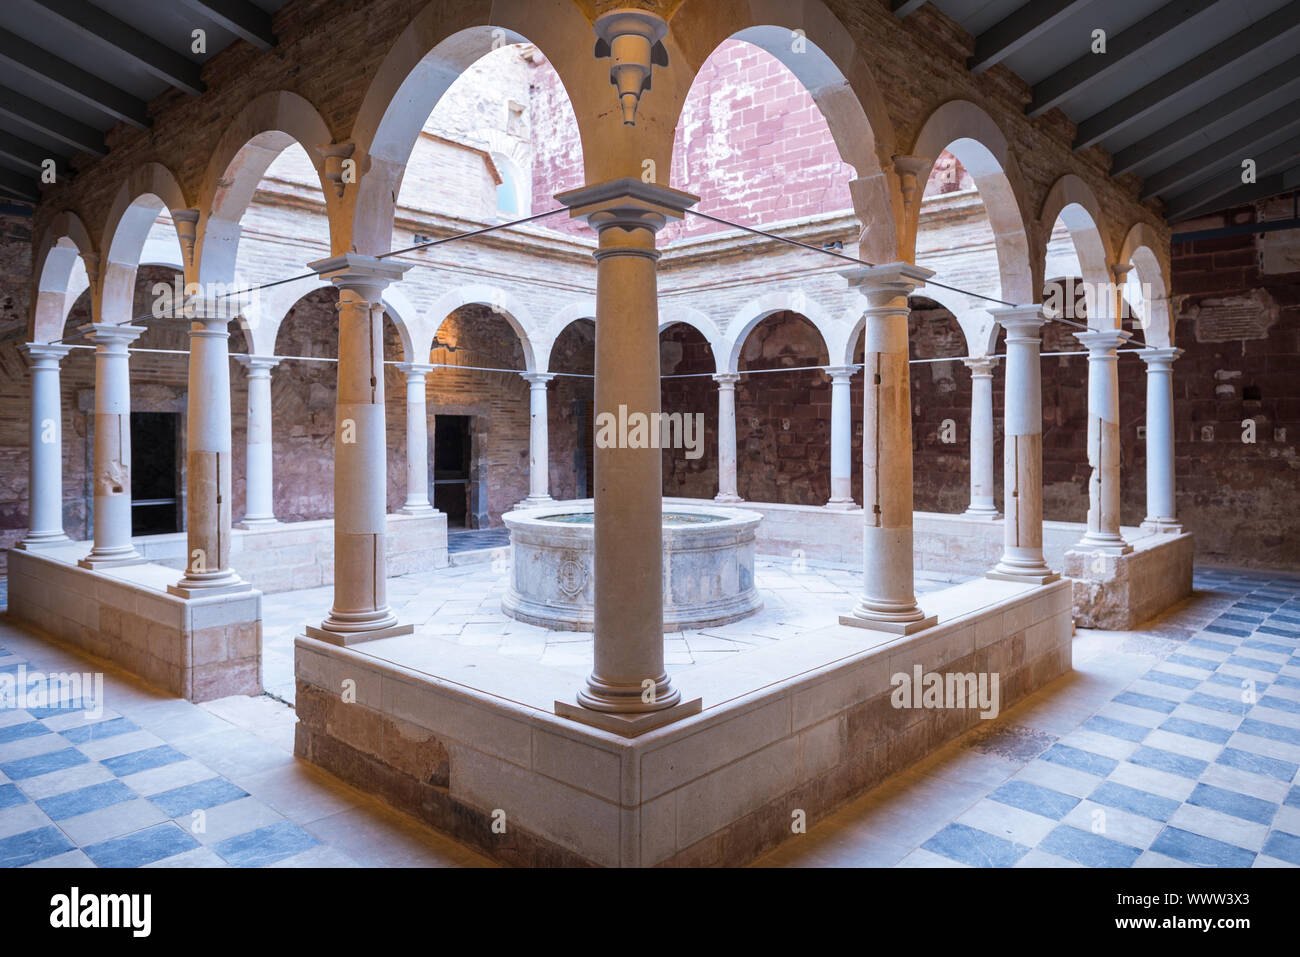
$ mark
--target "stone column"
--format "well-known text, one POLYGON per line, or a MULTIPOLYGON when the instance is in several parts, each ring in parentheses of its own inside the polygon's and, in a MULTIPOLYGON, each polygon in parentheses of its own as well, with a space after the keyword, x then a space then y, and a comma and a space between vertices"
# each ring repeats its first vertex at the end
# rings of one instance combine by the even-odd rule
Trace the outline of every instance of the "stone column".
POLYGON ((246 481, 246 512, 238 527, 247 529, 277 524, 274 514, 273 495, 273 434, 271 396, 271 372, 282 360, 277 356, 249 355, 235 358, 245 369, 247 374, 246 481))
POLYGON ((530 384, 530 439, 529 443, 530 475, 529 495, 519 504, 523 507, 540 506, 554 501, 549 494, 549 447, 547 385, 556 375, 543 372, 523 372, 522 377, 530 384))
POLYGON ((71 351, 72 345, 29 343, 20 348, 30 356, 32 387, 29 474, 29 527, 26 536, 13 547, 27 550, 41 545, 70 541, 63 528, 62 475, 62 410, 60 376, 60 362, 71 351))
POLYGON ((128 345, 146 330, 139 326, 92 323, 79 328, 95 346, 95 403, 93 499, 94 506, 93 545, 90 554, 79 562, 82 567, 93 568, 141 563, 145 560, 132 545, 129 358, 128 345))
POLYGON ((825 507, 832 509, 845 510, 855 508, 855 503, 852 493, 851 451, 852 439, 851 408, 851 377, 857 369, 853 366, 828 366, 824 370, 831 379, 830 499, 825 507))
POLYGON ((1147 514, 1141 526, 1151 532, 1180 533, 1184 530, 1176 516, 1172 364, 1184 351, 1177 348, 1144 348, 1138 353, 1146 364, 1147 378, 1146 412, 1147 474, 1147 514))
POLYGON ((992 309, 993 318, 1006 330, 1006 357, 1004 427, 1004 553, 998 564, 986 575, 990 578, 1044 584, 1060 578, 1046 565, 1042 548, 1042 431, 1040 350, 1042 325, 1045 321, 1040 304, 992 309))
POLYGON ((1089 486, 1089 505, 1086 531, 1076 548, 1115 554, 1132 552, 1132 546, 1125 542, 1120 531, 1120 458, 1118 360, 1116 350, 1131 338, 1131 333, 1116 329, 1075 333, 1074 337, 1088 349, 1088 460, 1091 471, 1089 486))
POLYGON ((386 599, 386 482, 387 476, 383 354, 383 288, 403 275, 407 265, 355 254, 345 254, 309 264, 319 275, 332 281, 339 291, 336 426, 334 441, 334 601, 329 615, 319 628, 307 627, 306 634, 341 646, 414 631, 412 625, 400 625, 386 599))
POLYGON ((627 178, 574 190, 555 197, 598 231, 595 384, 596 428, 594 518, 594 669, 577 697, 578 706, 557 700, 556 713, 631 736, 700 710, 700 699, 685 702, 665 671, 663 633, 662 483, 660 450, 628 429, 626 439, 608 426, 638 413, 655 427, 660 409, 660 384, 655 234, 670 217, 679 218, 698 198, 679 191, 627 178))
POLYGON ((406 478, 407 498, 400 511, 406 514, 432 513, 433 509, 429 494, 428 435, 426 377, 435 367, 430 363, 398 363, 395 367, 406 375, 406 478))
POLYGON ((996 356, 964 358, 964 363, 970 371, 972 382, 972 396, 970 438, 970 504, 964 514, 968 517, 980 519, 996 519, 1001 517, 995 498, 994 454, 993 369, 998 360, 996 356))
POLYGON ((904 634, 935 625, 937 617, 926 615, 917 604, 914 591, 913 548, 913 461, 909 367, 908 295, 934 273, 909 263, 849 268, 840 272, 866 299, 865 323, 863 451, 864 567, 862 597, 850 615, 841 616, 840 623, 904 634))
POLYGON ((232 532, 231 493, 232 432, 229 369, 229 316, 201 311, 191 316, 190 351, 188 364, 186 521, 187 541, 187 568, 179 583, 168 588, 170 593, 187 598, 246 590, 252 588, 232 570, 230 561, 232 532))
POLYGON ((716 373, 711 377, 718 385, 718 492, 714 500, 720 503, 737 503, 743 501, 738 492, 735 387, 740 378, 739 373, 716 373))

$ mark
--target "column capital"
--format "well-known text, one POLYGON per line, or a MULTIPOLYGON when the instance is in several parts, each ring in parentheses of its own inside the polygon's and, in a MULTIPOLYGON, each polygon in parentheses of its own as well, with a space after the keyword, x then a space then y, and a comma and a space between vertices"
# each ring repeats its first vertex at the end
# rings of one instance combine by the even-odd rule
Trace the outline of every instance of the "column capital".
POLYGON ((1005 329, 1009 335, 1040 337, 1040 328, 1048 321, 1044 314, 1042 304, 1030 304, 996 308, 989 311, 995 321, 1005 329))
POLYGON ((430 363, 399 362, 394 364, 394 368, 402 372, 409 378, 413 376, 418 376, 422 377, 432 372, 436 366, 430 363))
POLYGON ((725 372, 712 374, 711 378, 722 387, 730 386, 733 387, 740 380, 741 376, 739 372, 725 372))
POLYGON ((33 366, 47 368, 53 367, 57 368, 62 359, 72 351, 74 346, 60 343, 41 343, 31 342, 20 345, 20 350, 28 355, 33 366))
POLYGON ((1074 333, 1073 336, 1088 349, 1090 358, 1115 358, 1114 351, 1132 338, 1132 332, 1116 329, 1109 330, 1093 330, 1085 332, 1074 333))
POLYGON ((1148 366, 1148 372, 1157 371, 1166 371, 1171 370, 1172 364, 1183 354, 1184 350, 1174 347, 1147 347, 1139 350, 1138 354, 1148 366))
MULTIPOLYGON (((868 266, 855 266, 837 270, 846 280, 850 288, 856 289, 871 299, 879 294, 893 298, 909 296, 915 289, 924 286, 926 281, 934 275, 934 271, 906 262, 895 262, 887 264, 868 266)), ((872 306, 879 304, 873 301, 872 306)))
POLYGON ((984 377, 989 377, 993 376, 993 370, 1001 356, 989 355, 987 356, 973 356, 962 359, 963 364, 970 370, 973 378, 984 377))
POLYGON ((524 371, 519 373, 532 387, 543 387, 548 383, 555 378, 557 374, 543 371, 524 371))
POLYGON ((655 233, 664 226, 669 218, 682 219, 685 211, 699 201, 699 197, 682 191, 643 182, 638 179, 628 177, 582 187, 554 195, 556 201, 569 208, 571 218, 585 219, 592 228, 598 231, 617 226, 626 229, 643 228, 655 233))
POLYGON ((371 302, 377 302, 384 289, 391 283, 400 280, 410 266, 391 259, 383 259, 350 253, 308 263, 308 267, 340 289, 356 289, 371 302))
POLYGON ((247 354, 231 356, 235 361, 245 368, 250 376, 262 373, 267 373, 281 362, 283 357, 247 354))
POLYGON ((134 341, 146 331, 145 327, 126 324, 98 323, 89 323, 78 327, 78 331, 98 347, 105 347, 119 345, 124 346, 134 341))
POLYGON ((849 378, 858 371, 858 366, 852 365, 840 365, 838 366, 829 366, 823 367, 823 372, 828 375, 834 380, 842 378, 849 378))

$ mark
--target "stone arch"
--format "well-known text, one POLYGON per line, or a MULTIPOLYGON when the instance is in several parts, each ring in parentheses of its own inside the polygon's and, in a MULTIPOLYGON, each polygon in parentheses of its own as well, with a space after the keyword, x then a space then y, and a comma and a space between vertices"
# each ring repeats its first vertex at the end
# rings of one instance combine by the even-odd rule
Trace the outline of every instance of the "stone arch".
MULTIPOLYGON (((1033 220, 1027 204, 1027 191, 1015 156, 1005 136, 990 115, 977 105, 965 100, 950 100, 936 109, 923 126, 912 149, 912 154, 924 158, 926 165, 917 175, 918 189, 928 180, 935 161, 944 150, 956 156, 974 180, 992 229, 1000 273, 1002 298, 1014 303, 1034 302, 1034 287, 1027 224, 1033 220)), ((921 206, 919 201, 912 204, 905 234, 911 245, 909 261, 913 261, 921 206)))
POLYGON ((404 362, 428 362, 429 349, 421 355, 416 349, 412 331, 420 332, 422 328, 422 320, 414 305, 398 285, 390 285, 383 291, 382 302, 385 312, 397 330, 402 346, 404 362))
POLYGON ((1174 345, 1174 318, 1170 305, 1170 270, 1168 264, 1168 242, 1163 242, 1155 229, 1146 223, 1136 223, 1128 231, 1122 244, 1118 263, 1132 265, 1131 279, 1136 274, 1137 283, 1151 290, 1151 296, 1143 301, 1145 312, 1141 337, 1149 347, 1168 347, 1174 345))
MULTIPOLYGON (((533 0, 468 0, 454 5, 429 3, 413 18, 386 53, 366 91, 351 135, 361 176, 358 185, 344 190, 340 228, 334 232, 335 253, 349 251, 372 255, 387 251, 391 243, 396 200, 405 168, 422 126, 447 89, 469 65, 491 50, 508 43, 530 42, 539 48, 555 68, 578 116, 595 116, 600 106, 594 97, 608 94, 608 63, 602 64, 591 55, 594 39, 591 23, 575 3, 540 4, 533 0)), ((590 155, 588 133, 579 125, 585 156, 590 155)))
POLYGON ((61 339, 68 313, 80 295, 89 285, 88 262, 92 273, 98 258, 88 232, 79 217, 72 211, 62 211, 54 217, 42 236, 33 258, 35 291, 28 326, 28 340, 34 342, 52 342, 61 339))
POLYGON ((717 366, 726 354, 725 338, 711 318, 703 312, 685 305, 673 304, 660 307, 658 332, 662 333, 668 327, 675 324, 681 324, 691 327, 701 334, 708 344, 714 357, 715 371, 720 371, 717 366))
POLYGON ((280 327, 288 314, 298 301, 318 289, 332 287, 332 283, 318 276, 303 278, 264 290, 256 290, 242 305, 238 318, 253 354, 272 356, 280 327))
POLYGON ((505 319, 518 336, 525 360, 525 371, 537 371, 536 354, 533 341, 539 332, 530 310, 516 295, 497 287, 475 284, 453 288, 435 300, 426 313, 424 322, 418 325, 418 335, 413 330, 410 334, 412 345, 409 355, 429 355, 434 338, 445 319, 459 307, 476 304, 485 306, 505 319))
MULTIPOLYGON (((669 160, 673 134, 695 74, 723 41, 737 38, 765 50, 794 74, 807 89, 823 115, 843 161, 854 167, 858 177, 850 185, 855 212, 863 228, 858 255, 876 264, 899 260, 902 202, 897 178, 889 160, 895 141, 893 125, 869 63, 856 46, 846 26, 819 0, 791 4, 785 0, 758 0, 722 7, 711 0, 685 0, 672 15, 666 44, 672 65, 684 58, 688 75, 671 77, 661 86, 671 100, 671 108, 661 107, 652 115, 668 117, 669 160)), ((655 73, 654 95, 661 92, 659 73, 655 73)), ((645 96, 641 108, 653 106, 645 96)))
POLYGON ((540 371, 550 371, 555 346, 563 332, 576 321, 585 320, 595 323, 596 303, 593 296, 570 304, 557 312, 546 331, 544 343, 540 343, 538 353, 543 359, 540 371))
POLYGON ((323 149, 332 139, 327 123, 307 100, 295 93, 275 91, 260 95, 247 104, 224 130, 205 172, 200 199, 201 216, 196 244, 199 283, 229 283, 234 281, 242 219, 266 170, 285 148, 296 142, 304 149, 318 176, 330 223, 335 222, 334 210, 339 201, 325 174, 323 149))
MULTIPOLYGON (((175 176, 161 164, 150 162, 135 169, 119 189, 110 208, 100 245, 105 254, 101 267, 97 302, 94 309, 95 321, 122 322, 131 320, 135 276, 151 230, 160 212, 188 209, 188 204, 175 176)), ((175 232, 182 263, 185 259, 180 233, 175 232)))
MULTIPOLYGON (((1066 174, 1055 182, 1044 202, 1038 223, 1040 241, 1035 251, 1035 260, 1039 265, 1036 272, 1046 282, 1046 266, 1047 248, 1053 228, 1059 218, 1065 225, 1070 235, 1079 264, 1082 279, 1091 286, 1105 286, 1113 281, 1109 265, 1115 261, 1107 237, 1106 223, 1096 193, 1076 174, 1066 174)), ((1089 311, 1089 325, 1101 322, 1114 324, 1114 302, 1104 301, 1089 311)), ((1041 301, 1041 291, 1035 301, 1041 301)))
POLYGON ((822 308, 800 291, 792 292, 773 292, 745 304, 735 315, 727 326, 727 335, 722 344, 723 351, 716 354, 727 356, 723 372, 736 372, 745 341, 756 326, 770 315, 780 312, 791 312, 799 314, 809 321, 817 331, 830 356, 830 344, 833 340, 830 318, 822 308))

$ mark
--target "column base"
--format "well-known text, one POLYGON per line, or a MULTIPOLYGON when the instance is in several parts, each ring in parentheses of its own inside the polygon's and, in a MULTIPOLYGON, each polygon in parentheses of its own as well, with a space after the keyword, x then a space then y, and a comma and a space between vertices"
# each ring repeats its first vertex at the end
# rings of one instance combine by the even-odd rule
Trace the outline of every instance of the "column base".
POLYGON ((1085 534, 1073 548, 1084 551, 1101 552, 1113 555, 1120 555, 1129 553, 1133 551, 1133 546, 1124 541, 1121 536, 1105 534, 1097 535, 1085 534))
POLYGON ((167 586, 167 592, 175 596, 190 599, 239 593, 252 590, 252 585, 232 572, 221 576, 208 579, 184 577, 176 584, 167 586))
POLYGON ((556 716, 563 717, 626 737, 635 737, 649 731, 701 712, 702 708, 702 698, 693 698, 656 711, 633 713, 618 713, 591 709, 582 705, 560 700, 555 700, 554 709, 556 716))
POLYGON ((279 525, 282 523, 273 516, 259 517, 249 517, 247 516, 240 521, 235 523, 233 527, 247 530, 250 529, 262 529, 279 525))
POLYGON ((120 549, 98 553, 92 551, 90 555, 78 561, 78 566, 84 568, 92 570, 109 567, 123 566, 147 563, 145 557, 138 552, 133 547, 129 547, 124 550, 120 549))
POLYGON ((323 627, 305 626, 304 631, 306 636, 338 646, 344 647, 384 638, 414 634, 414 624, 398 624, 367 631, 355 631, 343 632, 330 630, 323 627))
MULTIPOLYGON (((910 621, 863 617, 856 613, 839 616, 839 623, 843 625, 890 633, 900 635, 906 635, 935 626, 937 622, 937 615, 924 616, 910 621)), ((918 613, 923 614, 918 608, 918 613)))
POLYGON ((537 496, 529 495, 524 499, 517 503, 515 507, 517 509, 525 508, 542 507, 554 504, 555 500, 551 496, 547 495, 537 496))
POLYGON ((828 510, 848 511, 858 508, 857 503, 851 499, 839 499, 831 498, 823 507, 828 510))
POLYGON ((1148 517, 1141 523, 1140 528, 1145 531, 1156 534, 1181 534, 1185 531, 1183 525, 1175 519, 1155 518, 1148 517))
POLYGON ((1003 519, 1003 515, 997 508, 990 508, 971 506, 961 513, 963 517, 977 520, 990 521, 999 521, 1003 519))
POLYGON ((727 493, 720 493, 714 496, 714 501, 720 504, 737 504, 741 503, 745 500, 738 495, 727 493))
POLYGON ((22 550, 34 550, 46 546, 68 543, 73 540, 68 535, 61 533, 53 533, 30 535, 11 547, 22 550))
POLYGON ((1031 584, 1046 584, 1060 580, 1060 575, 1045 566, 1040 570, 1005 566, 1000 564, 986 573, 985 577, 992 580, 1026 583, 1031 584))
POLYGON ((437 511, 431 504, 426 503, 422 504, 406 504, 397 510, 399 514, 427 515, 435 513, 437 511))

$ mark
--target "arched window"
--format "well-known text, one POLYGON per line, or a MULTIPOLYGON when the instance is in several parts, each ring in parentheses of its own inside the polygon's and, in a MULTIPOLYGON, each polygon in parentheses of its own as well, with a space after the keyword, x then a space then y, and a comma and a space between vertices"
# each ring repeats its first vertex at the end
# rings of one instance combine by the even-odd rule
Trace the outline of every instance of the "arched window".
POLYGON ((525 186, 524 176, 517 163, 506 155, 494 152, 491 155, 501 180, 497 188, 497 210, 500 214, 511 217, 523 216, 529 205, 529 199, 525 186))

